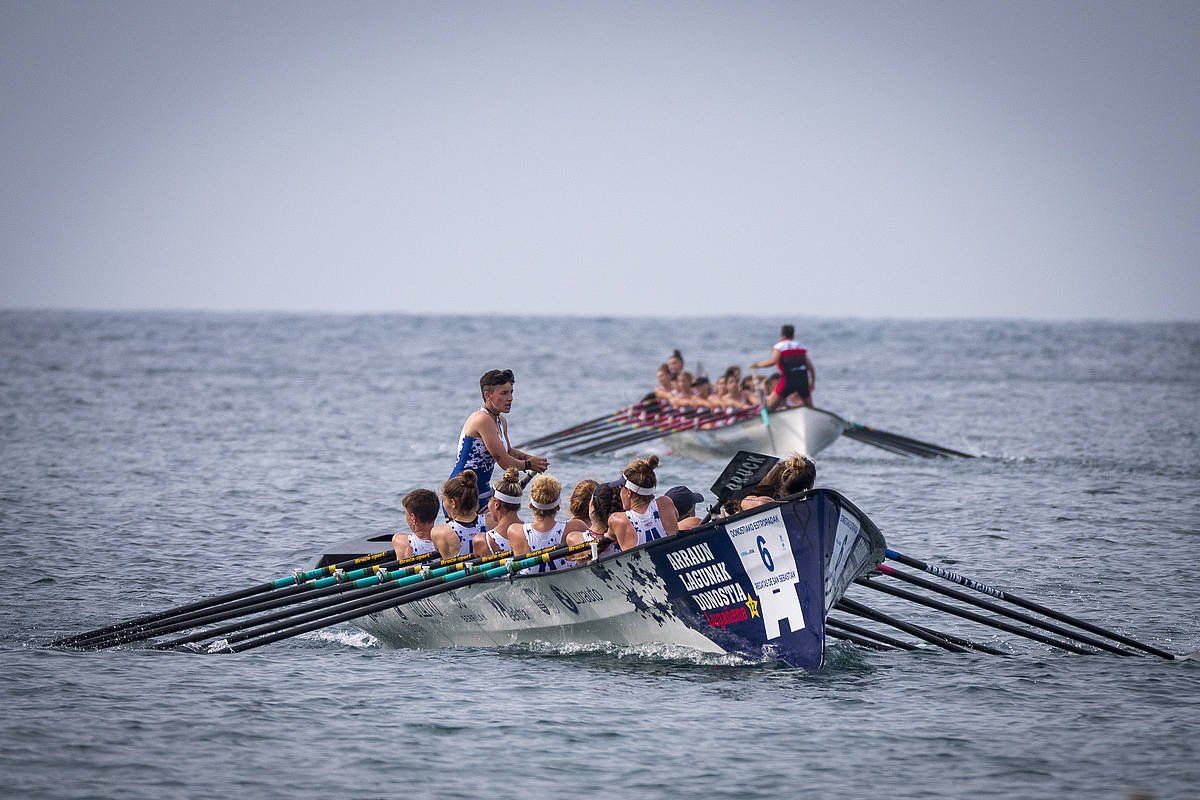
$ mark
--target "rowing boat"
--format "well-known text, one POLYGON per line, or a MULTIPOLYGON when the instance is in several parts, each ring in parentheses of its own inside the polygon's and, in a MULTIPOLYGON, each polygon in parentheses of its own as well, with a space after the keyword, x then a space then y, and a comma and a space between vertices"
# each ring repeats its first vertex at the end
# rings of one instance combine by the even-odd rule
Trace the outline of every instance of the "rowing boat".
POLYGON ((759 409, 722 410, 704 409, 675 409, 661 405, 650 395, 638 403, 586 422, 520 444, 521 449, 544 448, 562 457, 621 453, 634 451, 684 455, 699 458, 728 458, 731 452, 745 450, 782 457, 796 452, 812 458, 843 436, 901 455, 927 457, 973 457, 967 453, 847 420, 830 411, 813 407, 784 408, 764 415, 759 409))
MULTIPOLYGON (((833 490, 819 489, 632 549, 578 568, 478 583, 358 618, 354 624, 390 646, 407 648, 494 647, 534 643, 610 642, 621 645, 669 644, 709 653, 731 653, 758 659, 777 659, 793 666, 816 670, 824 663, 826 617, 854 580, 873 570, 884 559, 885 542, 877 527, 847 499, 833 490)), ((383 537, 342 541, 320 557, 316 566, 332 564, 378 550, 383 537)))
POLYGON ((738 450, 747 450, 781 456, 796 452, 811 458, 833 444, 846 429, 846 422, 836 414, 817 408, 800 407, 778 411, 769 416, 769 426, 763 425, 757 412, 750 417, 722 427, 685 429, 667 436, 654 449, 664 455, 676 454, 699 458, 727 455, 738 450))

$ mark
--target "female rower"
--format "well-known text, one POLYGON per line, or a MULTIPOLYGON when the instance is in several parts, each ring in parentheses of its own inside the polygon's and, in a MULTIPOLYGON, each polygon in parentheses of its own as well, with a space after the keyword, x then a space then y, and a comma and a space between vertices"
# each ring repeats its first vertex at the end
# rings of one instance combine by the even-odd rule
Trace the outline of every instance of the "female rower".
POLYGON ((447 559, 471 553, 473 537, 486 531, 485 519, 479 512, 479 499, 476 473, 468 468, 445 482, 442 489, 442 502, 448 521, 435 526, 431 532, 431 537, 443 559, 447 559))
POLYGON ((668 359, 666 363, 673 378, 678 378, 683 371, 684 365, 684 360, 679 349, 675 349, 672 354, 668 359))
POLYGON ((760 402, 760 394, 756 384, 756 377, 748 375, 741 380, 741 400, 744 405, 749 408, 755 408, 759 406, 760 402))
POLYGON ((624 514, 616 513, 610 517, 609 526, 622 550, 629 550, 640 545, 678 532, 677 509, 667 496, 656 497, 654 489, 657 484, 655 471, 660 461, 655 454, 646 459, 636 459, 623 470, 624 483, 619 492, 624 514))
POLYGON ((397 533, 391 538, 397 559, 401 560, 433 552, 437 549, 431 538, 431 532, 434 527, 439 509, 437 494, 427 489, 418 489, 406 494, 402 500, 406 523, 410 530, 410 534, 397 533))
MULTIPOLYGON (((572 546, 593 541, 599 543, 598 553, 619 553, 621 549, 614 534, 610 531, 609 521, 612 515, 623 513, 619 490, 608 484, 598 484, 591 495, 589 506, 589 522, 586 530, 572 532, 566 536, 565 543, 572 546)), ((585 552, 576 560, 585 561, 590 559, 590 553, 585 552)))
POLYGON ((506 535, 510 525, 521 524, 519 514, 524 488, 521 483, 519 470, 510 468, 506 470, 501 479, 492 485, 493 493, 487 504, 487 517, 495 521, 492 527, 484 533, 472 537, 472 551, 475 556, 483 556, 502 553, 512 549, 506 535))
POLYGON ((774 465, 764 478, 754 489, 752 494, 742 499, 740 506, 741 510, 748 510, 811 489, 815 481, 816 467, 812 461, 799 453, 793 453, 788 457, 774 465))
POLYGON ((656 375, 657 384, 654 390, 654 397, 661 404, 668 404, 674 392, 675 384, 675 379, 666 363, 659 365, 656 375))
MULTIPOLYGON (((528 523, 515 523, 509 526, 507 537, 511 545, 514 556, 521 557, 534 551, 563 544, 564 535, 586 527, 580 520, 571 520, 565 523, 557 520, 562 488, 560 482, 550 474, 541 474, 532 481, 529 488, 530 494, 529 504, 534 519, 528 523)), ((549 562, 543 562, 527 570, 531 574, 567 568, 573 565, 564 558, 556 558, 549 562)))
POLYGON ((589 511, 592 496, 599 482, 589 478, 581 481, 576 485, 571 495, 568 505, 572 520, 580 520, 586 528, 589 521, 589 511))

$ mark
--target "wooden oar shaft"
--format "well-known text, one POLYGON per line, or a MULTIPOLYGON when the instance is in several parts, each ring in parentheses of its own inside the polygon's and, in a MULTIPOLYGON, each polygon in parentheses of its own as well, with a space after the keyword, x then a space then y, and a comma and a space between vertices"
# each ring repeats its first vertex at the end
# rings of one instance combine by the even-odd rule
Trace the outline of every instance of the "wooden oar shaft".
POLYGON ((893 568, 886 564, 879 564, 878 569, 883 574, 976 606, 1024 623, 1059 635, 1118 655, 1127 656, 1136 654, 1090 636, 1073 631, 1061 626, 968 594, 893 568))
POLYGON ((1176 655, 1065 613, 1054 610, 1036 602, 959 575, 954 572, 903 554, 889 548, 885 552, 889 559, 923 571, 948 581, 1013 604, 1082 629, 1169 660, 1177 659, 1176 655))

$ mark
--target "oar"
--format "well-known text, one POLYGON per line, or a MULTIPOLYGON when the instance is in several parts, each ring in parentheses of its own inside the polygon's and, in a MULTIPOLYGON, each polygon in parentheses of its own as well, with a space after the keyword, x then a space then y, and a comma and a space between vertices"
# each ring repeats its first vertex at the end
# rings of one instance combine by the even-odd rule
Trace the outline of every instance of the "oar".
POLYGON ((1169 660, 1180 660, 1192 658, 1197 654, 1181 655, 1173 654, 1073 616, 1049 608, 1033 601, 962 576, 954 572, 919 560, 898 552, 889 548, 885 550, 887 558, 926 572, 935 576, 1046 616, 1169 660))
POLYGON ((835 414, 824 409, 818 409, 843 423, 843 435, 855 440, 897 453, 929 457, 952 457, 974 458, 971 454, 904 436, 846 420, 835 414))
POLYGON ((676 432, 692 429, 699 429, 706 423, 725 419, 724 412, 712 413, 716 410, 701 409, 688 416, 679 416, 663 424, 647 430, 619 436, 586 447, 570 449, 560 454, 566 456, 579 456, 620 449, 664 437, 676 432))
MULTIPOLYGON (((770 426, 769 413, 765 391, 762 384, 761 386, 755 378, 754 383, 758 386, 759 406, 761 419, 763 426, 768 432, 770 447, 774 453, 778 453, 778 449, 776 445, 772 430, 770 426)), ((755 368, 750 369, 753 372, 755 368)))
MULTIPOLYGON (((1093 652, 1033 631, 1029 631, 1008 623, 992 619, 968 610, 958 608, 943 602, 891 586, 863 578, 859 578, 854 581, 859 585, 894 596, 981 624, 1031 639, 1058 648, 1082 655, 1089 655, 1093 652)), ((1127 655, 1132 654, 1113 648, 1118 654, 1127 655)))
POLYGON ((850 634, 873 640, 878 643, 887 646, 891 649, 916 650, 917 646, 905 641, 835 618, 826 618, 827 633, 829 628, 839 629, 850 634))
POLYGON ((535 438, 517 446, 522 449, 531 446, 541 446, 555 442, 561 438, 570 436, 597 424, 610 421, 620 416, 643 408, 652 403, 657 404, 657 400, 654 394, 650 393, 637 403, 597 417, 567 428, 535 438))
POLYGON ((830 626, 827 620, 825 633, 827 637, 841 640, 845 640, 866 648, 881 651, 894 651, 896 648, 880 642, 848 632, 840 631, 834 626, 830 626))
MULTIPOLYGON (((304 603, 332 594, 364 588, 429 569, 431 565, 421 564, 437 555, 436 551, 407 559, 402 564, 394 560, 369 570, 365 568, 301 584, 272 593, 266 600, 253 597, 172 618, 171 620, 120 632, 96 641, 88 642, 87 646, 98 649, 144 640, 252 614, 273 608, 304 603)), ((472 558, 469 554, 433 563, 434 565, 451 567, 472 558)))
POLYGON ((1136 654, 1105 642, 1069 629, 973 596, 957 590, 893 568, 886 564, 881 564, 876 567, 880 573, 976 606, 1025 623, 1118 655, 1129 656, 1136 654))
POLYGON ((938 646, 951 652, 961 653, 967 652, 967 648, 956 644, 924 627, 905 622, 885 613, 869 607, 848 598, 843 597, 835 606, 837 609, 891 626, 908 633, 917 638, 938 646))
MULTIPOLYGON (((408 586, 439 577, 469 565, 484 565, 511 558, 511 551, 479 557, 467 554, 444 560, 434 565, 419 568, 411 567, 373 576, 349 583, 320 589, 305 597, 264 604, 259 608, 245 609, 217 618, 186 624, 178 629, 194 628, 201 624, 209 624, 243 616, 283 605, 294 606, 277 612, 231 623, 215 628, 198 631, 178 638, 152 645, 151 649, 172 649, 179 646, 240 631, 344 603, 371 593, 402 586, 408 586)), ((157 631, 155 635, 172 631, 157 631)))
POLYGON ((57 646, 72 646, 125 629, 165 620, 178 615, 195 611, 301 583, 344 570, 382 561, 395 556, 394 551, 386 550, 325 567, 295 573, 244 589, 234 591, 123 621, 82 633, 58 639, 50 644, 57 646))
POLYGON ((240 652, 385 610, 410 602, 477 583, 514 574, 522 570, 574 553, 590 549, 591 542, 559 547, 537 556, 529 555, 489 569, 473 566, 433 579, 434 585, 425 584, 418 587, 405 587, 377 593, 370 597, 339 605, 340 610, 331 609, 326 613, 308 615, 277 626, 269 626, 255 633, 256 638, 227 644, 223 651, 240 652))

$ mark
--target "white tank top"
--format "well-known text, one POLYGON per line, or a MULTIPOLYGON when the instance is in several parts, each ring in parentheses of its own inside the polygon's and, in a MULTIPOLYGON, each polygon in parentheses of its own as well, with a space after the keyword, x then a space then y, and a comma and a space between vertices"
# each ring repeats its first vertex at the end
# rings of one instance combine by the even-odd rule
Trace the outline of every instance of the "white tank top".
POLYGON ((460 523, 453 519, 448 519, 448 524, 458 537, 460 542, 460 547, 457 556, 466 555, 471 553, 471 543, 474 535, 485 533, 486 529, 486 524, 482 515, 478 516, 473 524, 467 525, 460 523))
MULTIPOLYGON (((562 543, 566 523, 559 520, 551 530, 543 532, 535 530, 530 522, 524 525, 524 532, 531 551, 536 551, 548 547, 556 546, 562 543)), ((561 558, 556 558, 548 563, 543 562, 524 570, 525 573, 534 574, 568 568, 574 564, 561 558)))
POLYGON ((500 528, 498 527, 486 533, 489 538, 492 546, 492 550, 497 553, 511 550, 511 544, 505 535, 500 533, 500 528))
POLYGON ((629 520, 637 532, 638 536, 638 545, 667 536, 661 520, 656 498, 650 501, 645 513, 639 514, 630 509, 625 512, 629 520))
POLYGON ((413 533, 409 533, 408 539, 412 552, 412 556, 420 556, 435 551, 436 547, 431 540, 424 539, 413 533))

